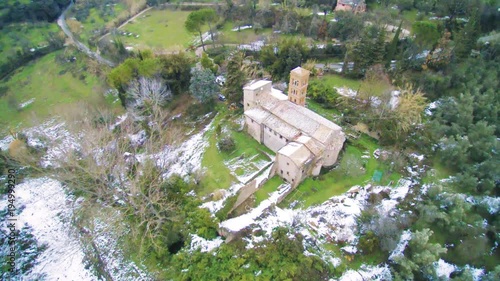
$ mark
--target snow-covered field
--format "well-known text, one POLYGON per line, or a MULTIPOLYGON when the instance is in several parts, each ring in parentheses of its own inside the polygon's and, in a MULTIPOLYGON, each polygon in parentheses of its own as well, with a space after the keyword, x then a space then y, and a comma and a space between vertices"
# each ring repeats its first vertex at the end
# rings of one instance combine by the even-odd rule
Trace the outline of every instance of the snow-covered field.
POLYGON ((75 206, 74 199, 65 195, 62 185, 57 181, 44 177, 45 178, 29 179, 15 187, 17 204, 18 208, 25 207, 16 219, 19 226, 28 225, 32 227, 33 233, 39 244, 44 244, 48 246, 37 259, 38 263, 34 267, 28 276, 24 276, 27 280, 31 280, 41 276, 46 276, 46 280, 97 280, 96 276, 85 266, 84 255, 78 238, 71 224, 71 220, 75 206))

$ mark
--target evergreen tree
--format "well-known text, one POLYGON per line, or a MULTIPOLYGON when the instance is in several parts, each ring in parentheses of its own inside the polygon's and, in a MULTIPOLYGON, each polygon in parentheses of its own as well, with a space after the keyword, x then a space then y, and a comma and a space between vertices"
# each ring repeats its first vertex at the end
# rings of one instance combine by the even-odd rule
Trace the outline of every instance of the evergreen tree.
POLYGON ((388 48, 387 54, 386 57, 386 68, 390 67, 391 61, 396 57, 399 38, 401 32, 402 26, 403 21, 401 21, 391 42, 388 48))
POLYGON ((480 28, 479 7, 473 9, 467 23, 464 28, 460 30, 460 31, 456 37, 455 42, 454 54, 458 59, 462 59, 466 58, 470 55, 471 51, 475 46, 480 34, 480 28))
POLYGON ((223 92, 230 102, 241 102, 243 93, 242 87, 243 87, 246 79, 245 74, 242 70, 243 64, 243 53, 234 54, 228 62, 227 69, 227 73, 226 81, 224 85, 223 92))

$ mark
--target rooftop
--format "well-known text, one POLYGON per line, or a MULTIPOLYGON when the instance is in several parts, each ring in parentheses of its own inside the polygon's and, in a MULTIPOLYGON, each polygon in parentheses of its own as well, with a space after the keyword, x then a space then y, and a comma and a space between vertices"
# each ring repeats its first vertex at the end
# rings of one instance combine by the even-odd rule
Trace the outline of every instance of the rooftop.
POLYGON ((302 144, 295 142, 290 142, 279 150, 278 153, 289 157, 296 165, 300 167, 304 163, 311 158, 312 154, 311 153, 304 144, 302 144))
POLYGON ((272 81, 263 80, 259 80, 259 81, 252 83, 248 85, 243 88, 245 91, 245 89, 250 90, 255 90, 257 89, 265 86, 272 83, 272 81))
POLYGON ((307 75, 305 74, 309 75, 310 73, 311 72, 307 70, 303 68, 302 69, 299 65, 299 67, 297 67, 290 72, 295 73, 296 73, 300 75, 307 75))
MULTIPOLYGON (((289 101, 287 97, 281 91, 271 88, 271 92, 259 97, 260 110, 251 109, 244 113, 259 123, 263 123, 281 134, 288 139, 296 138, 301 132, 313 138, 324 145, 329 139, 332 134, 342 132, 341 127, 312 111, 304 107, 289 101), (264 114, 264 111, 268 111, 269 115, 264 114)), ((267 85, 272 81, 265 81, 261 80, 246 87, 255 89, 262 85, 267 85)))

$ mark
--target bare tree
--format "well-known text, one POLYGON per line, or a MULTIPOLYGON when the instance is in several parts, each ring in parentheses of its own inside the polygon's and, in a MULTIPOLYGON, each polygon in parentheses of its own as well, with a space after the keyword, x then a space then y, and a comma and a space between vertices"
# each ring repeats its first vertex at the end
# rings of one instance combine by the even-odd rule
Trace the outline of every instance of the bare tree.
POLYGON ((168 89, 167 85, 163 83, 160 79, 156 78, 151 78, 141 77, 137 80, 132 82, 129 87, 128 92, 130 106, 141 113, 141 115, 144 114, 149 115, 152 110, 156 110, 160 107, 163 107, 172 97, 172 92, 168 89))
POLYGON ((140 145, 133 145, 131 139, 137 136, 142 129, 141 125, 129 117, 116 124, 114 116, 108 110, 81 105, 66 112, 65 120, 71 133, 78 136, 79 142, 78 149, 69 146, 59 161, 56 173, 57 178, 68 185, 75 192, 87 194, 95 204, 108 204, 116 206, 129 218, 133 218, 134 223, 130 224, 130 231, 135 241, 140 241, 141 249, 146 242, 157 249, 161 247, 156 241, 162 241, 160 236, 164 234, 167 223, 177 219, 176 202, 172 201, 163 185, 164 183, 163 174, 166 167, 164 162, 158 160, 157 155, 167 152, 166 145, 171 145, 173 141, 180 138, 180 130, 174 127, 170 128, 163 122, 167 113, 156 106, 149 117, 154 130, 162 133, 155 134, 155 138, 145 136, 140 145))

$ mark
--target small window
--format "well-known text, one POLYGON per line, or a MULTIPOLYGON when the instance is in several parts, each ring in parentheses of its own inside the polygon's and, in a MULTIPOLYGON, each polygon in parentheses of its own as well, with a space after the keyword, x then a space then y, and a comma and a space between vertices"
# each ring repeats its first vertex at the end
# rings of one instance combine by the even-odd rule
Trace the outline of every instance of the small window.
POLYGON ((302 173, 306 172, 304 171, 306 170, 302 169, 302 173))
POLYGON ((289 166, 289 163, 287 161, 287 166, 289 166))
POLYGON ((287 170, 287 175, 289 175, 289 172, 287 170))
POLYGON ((247 106, 249 106, 249 103, 247 103, 247 106))
POLYGON ((281 174, 283 174, 283 170, 281 170, 281 174))
POLYGON ((294 182, 294 179, 292 179, 292 182, 294 182))
POLYGON ((280 134, 280 139, 282 139, 283 138, 280 134))
POLYGON ((294 99, 295 104, 296 103, 296 99, 294 99))
POLYGON ((272 132, 272 130, 273 129, 269 128, 269 132, 272 132))
POLYGON ((251 119, 251 123, 254 123, 254 120, 251 119))
POLYGON ((274 132, 274 135, 277 136, 277 134, 278 133, 274 132))

